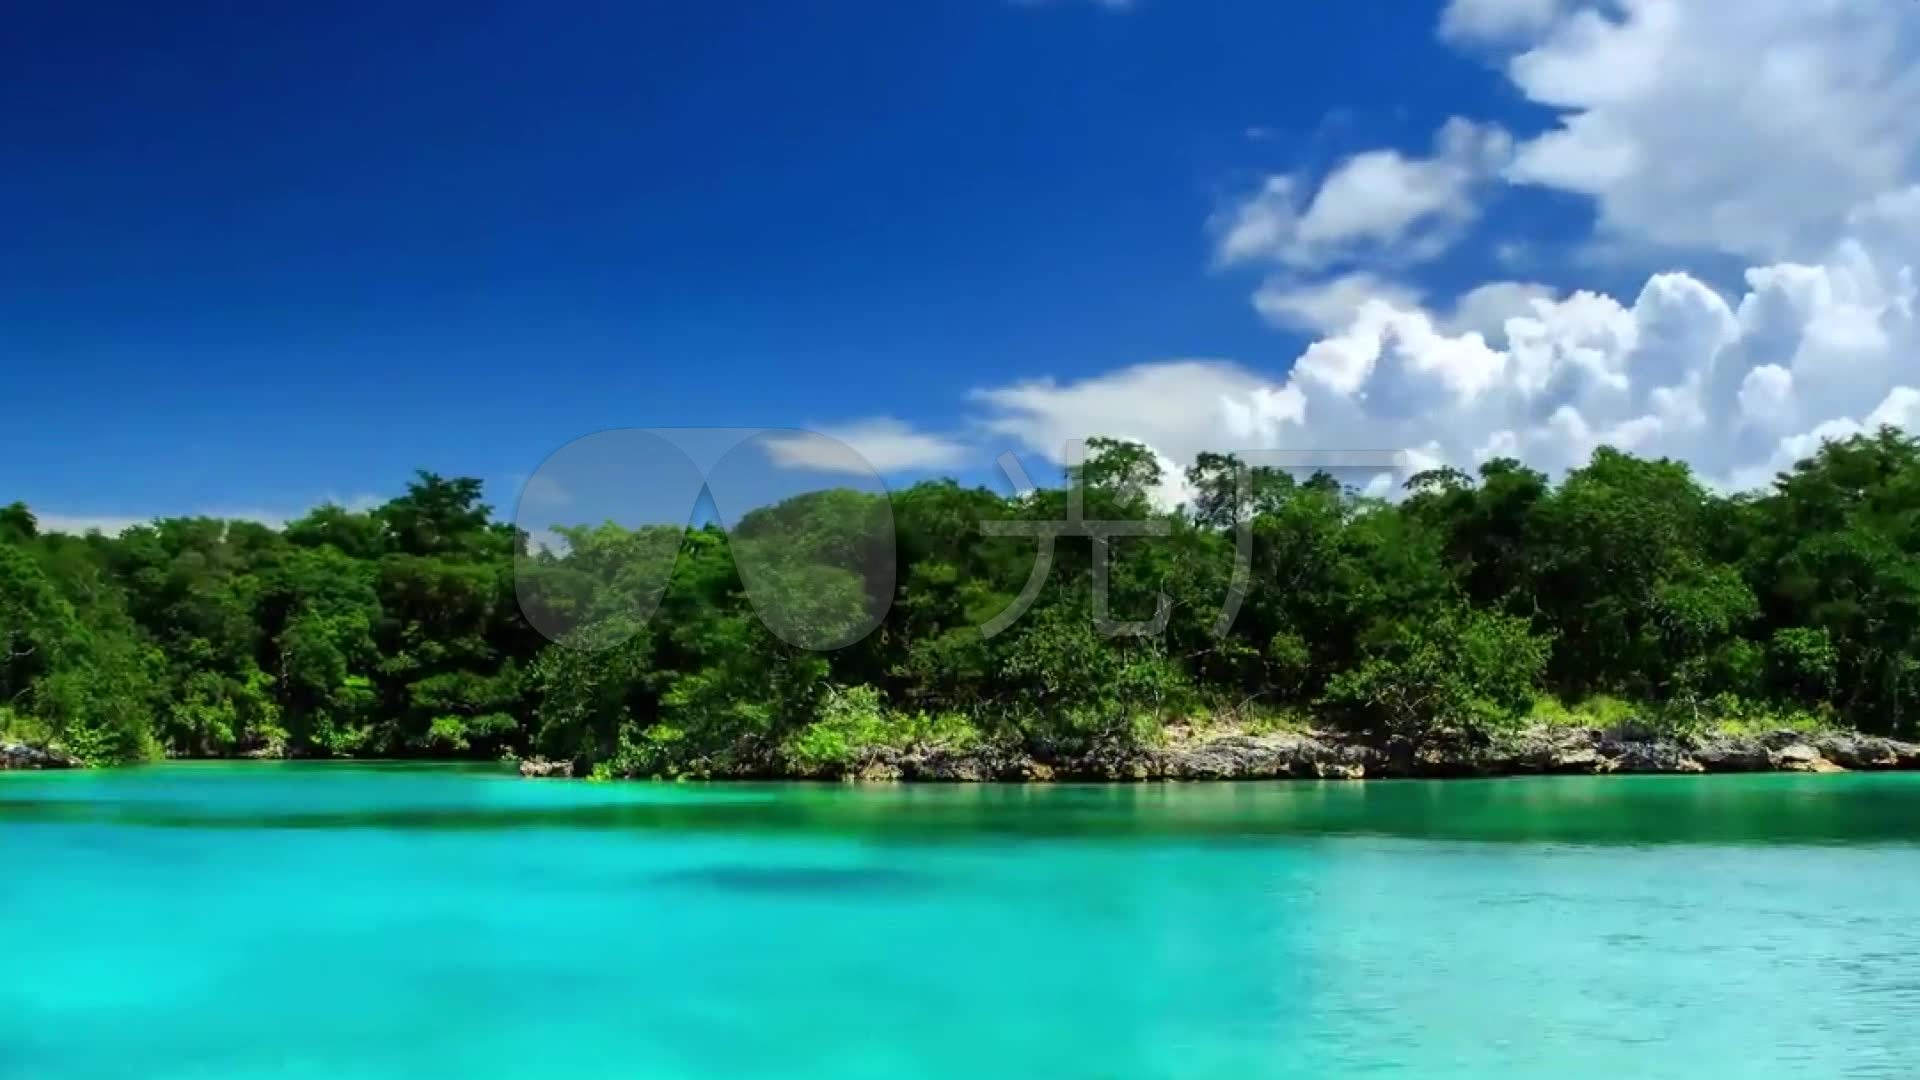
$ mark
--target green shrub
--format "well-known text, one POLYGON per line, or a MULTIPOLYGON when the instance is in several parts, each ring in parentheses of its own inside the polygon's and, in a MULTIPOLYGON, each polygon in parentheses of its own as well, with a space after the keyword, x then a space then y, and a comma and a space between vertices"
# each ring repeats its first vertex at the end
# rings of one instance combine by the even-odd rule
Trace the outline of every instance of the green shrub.
POLYGON ((1608 695, 1596 695, 1586 698, 1571 706, 1550 695, 1537 696, 1528 714, 1529 718, 1552 727, 1589 728, 1607 731, 1617 730, 1639 723, 1645 711, 1624 700, 1608 695))
POLYGON ((1811 709, 1789 703, 1768 702, 1724 693, 1711 700, 1701 719, 1692 729, 1698 734, 1758 735, 1785 730, 1814 734, 1832 730, 1836 725, 1831 709, 1823 706, 1811 709))
POLYGON ((803 771, 815 772, 848 766, 861 749, 883 743, 888 733, 887 717, 876 688, 864 685, 843 689, 829 688, 815 720, 797 732, 786 743, 787 756, 803 771))
POLYGON ((906 713, 887 708, 876 687, 861 685, 847 688, 829 688, 814 720, 791 735, 782 747, 788 761, 803 772, 828 772, 846 769, 865 751, 882 746, 899 749, 938 745, 953 748, 969 747, 979 741, 979 730, 964 716, 957 713, 906 713))
POLYGON ((1530 632, 1526 619, 1450 607, 1430 622, 1399 624, 1383 645, 1375 647, 1357 668, 1336 674, 1330 681, 1321 704, 1348 725, 1370 734, 1391 735, 1418 740, 1484 737, 1494 731, 1517 726, 1533 698, 1548 656, 1548 641, 1530 632))

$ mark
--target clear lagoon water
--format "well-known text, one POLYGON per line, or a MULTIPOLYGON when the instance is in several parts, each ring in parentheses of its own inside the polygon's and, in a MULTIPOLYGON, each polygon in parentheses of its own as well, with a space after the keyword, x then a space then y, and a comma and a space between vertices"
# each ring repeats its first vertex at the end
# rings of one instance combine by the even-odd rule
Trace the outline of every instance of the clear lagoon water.
POLYGON ((1913 1076, 1920 1070, 1920 775, 1573 778, 1494 781, 1022 787, 725 786, 532 782, 478 769, 249 764, 183 765, 83 774, 0 774, 0 1078, 445 1077, 1475 1077, 1913 1076))

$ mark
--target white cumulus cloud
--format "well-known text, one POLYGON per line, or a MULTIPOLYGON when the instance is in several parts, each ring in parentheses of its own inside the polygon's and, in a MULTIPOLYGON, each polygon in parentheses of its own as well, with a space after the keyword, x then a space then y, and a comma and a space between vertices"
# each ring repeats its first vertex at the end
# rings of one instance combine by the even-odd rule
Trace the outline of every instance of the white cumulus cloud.
POLYGON ((1512 152, 1512 139, 1499 127, 1455 118, 1436 135, 1433 155, 1418 159, 1390 149, 1367 151, 1344 160, 1311 193, 1298 175, 1268 176, 1258 189, 1229 206, 1216 219, 1217 259, 1222 265, 1268 259, 1296 269, 1317 269, 1365 255, 1392 252, 1416 259, 1439 253, 1476 214, 1475 192, 1506 163, 1512 152))
POLYGON ((1508 320, 1537 314, 1539 303, 1554 300, 1558 291, 1541 283, 1503 280, 1485 283, 1470 290, 1456 301, 1445 325, 1453 332, 1477 331, 1489 341, 1497 344, 1506 343, 1508 320))
POLYGON ((1350 324, 1364 303, 1384 299, 1399 306, 1414 306, 1421 301, 1421 292, 1409 286, 1386 280, 1372 272, 1357 271, 1318 281, 1302 281, 1278 274, 1266 281, 1254 295, 1254 306, 1267 320, 1277 326, 1325 333, 1340 330, 1350 324))
POLYGON ((1139 365, 1076 382, 1039 381, 980 391, 988 427, 1050 457, 1070 440, 1105 434, 1145 442, 1168 460, 1184 464, 1201 450, 1404 451, 1425 460, 1471 466, 1491 456, 1515 456, 1551 472, 1578 466, 1601 444, 1690 461, 1707 481, 1725 487, 1754 487, 1828 437, 1920 420, 1920 333, 1914 321, 1915 281, 1908 254, 1848 238, 1817 262, 1772 264, 1750 270, 1745 292, 1728 298, 1684 271, 1655 275, 1628 301, 1585 290, 1562 297, 1512 284, 1480 300, 1502 315, 1502 344, 1459 319, 1377 298, 1363 301, 1347 326, 1310 344, 1281 377, 1222 362, 1179 361, 1139 365))
MULTIPOLYGON (((1513 180, 1590 196, 1606 233, 1668 248, 1712 250, 1768 259, 1818 257, 1854 209, 1912 181, 1920 149, 1920 7, 1909 0, 1621 0, 1610 4, 1569 6, 1519 27, 1532 34, 1505 65, 1514 86, 1531 101, 1561 111, 1556 126, 1519 144, 1508 174, 1513 180)), ((1533 8, 1510 0, 1455 0, 1442 26, 1473 22, 1492 9, 1533 8)))
POLYGON ((1216 263, 1266 266, 1253 306, 1271 323, 1317 336, 1297 352, 1262 366, 1194 359, 1144 363, 1073 381, 1027 380, 974 392, 983 430, 1057 462, 1068 444, 1097 434, 1141 441, 1178 466, 1204 450, 1395 451, 1408 463, 1470 465, 1508 455, 1555 474, 1581 464, 1602 444, 1688 461, 1706 481, 1727 488, 1757 487, 1826 440, 1890 424, 1920 427, 1920 62, 1920 4, 1905 0, 1454 0, 1442 18, 1441 37, 1490 51, 1518 93, 1554 113, 1531 134, 1465 119, 1450 120, 1425 158, 1383 148, 1348 157, 1315 185, 1301 172, 1273 175, 1210 221, 1216 263), (1665 263, 1630 294, 1580 287, 1577 280, 1504 280, 1561 261, 1537 258, 1538 239, 1494 220, 1487 239, 1508 273, 1434 298, 1409 275, 1477 222, 1488 193, 1502 181, 1582 196, 1595 214, 1594 243, 1665 263), (1730 256, 1751 266, 1740 278, 1724 274, 1730 256))

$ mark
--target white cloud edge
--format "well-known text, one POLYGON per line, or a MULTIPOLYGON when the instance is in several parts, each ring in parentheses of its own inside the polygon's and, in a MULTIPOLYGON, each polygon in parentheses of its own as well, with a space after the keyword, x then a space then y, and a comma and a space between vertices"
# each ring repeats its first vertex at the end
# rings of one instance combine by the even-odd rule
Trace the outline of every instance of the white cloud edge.
POLYGON ((1215 237, 1214 262, 1221 267, 1269 261, 1297 272, 1319 271, 1371 258, 1391 257, 1410 262, 1430 259, 1445 251, 1479 215, 1481 190, 1494 181, 1513 155, 1513 138, 1501 126, 1455 116, 1434 134, 1430 156, 1414 157, 1392 148, 1367 150, 1344 159, 1313 186, 1299 173, 1274 174, 1215 213, 1211 225, 1215 237))
POLYGON ((865 475, 919 471, 954 467, 966 461, 974 450, 970 443, 951 435, 921 430, 898 418, 881 416, 834 425, 822 425, 811 430, 766 435, 760 441, 773 465, 788 469, 803 469, 849 475, 865 475))
POLYGON ((143 516, 132 514, 63 512, 56 510, 42 511, 30 503, 27 508, 34 516, 38 531, 44 534, 84 535, 95 531, 108 536, 118 536, 133 528, 151 525, 162 520, 207 518, 232 521, 247 521, 278 529, 322 506, 333 505, 357 512, 367 511, 388 501, 386 497, 369 494, 362 494, 343 499, 330 497, 298 511, 285 511, 256 508, 215 508, 159 513, 143 516))

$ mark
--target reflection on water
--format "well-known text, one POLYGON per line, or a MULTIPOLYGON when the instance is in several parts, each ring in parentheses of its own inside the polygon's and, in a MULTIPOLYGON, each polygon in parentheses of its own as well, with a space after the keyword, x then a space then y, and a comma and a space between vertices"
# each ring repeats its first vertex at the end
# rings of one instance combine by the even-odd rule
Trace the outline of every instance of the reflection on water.
POLYGON ((1920 774, 1545 777, 1474 781, 1283 782, 1173 785, 907 785, 582 783, 521 781, 490 767, 451 769, 413 765, 250 764, 165 766, 105 773, 11 775, 0 781, 0 821, 86 823, 162 828, 472 830, 541 828, 683 832, 834 832, 916 843, 987 836, 1076 838, 1179 837, 1223 840, 1301 835, 1365 835, 1481 841, 1605 843, 1920 841, 1920 774))

